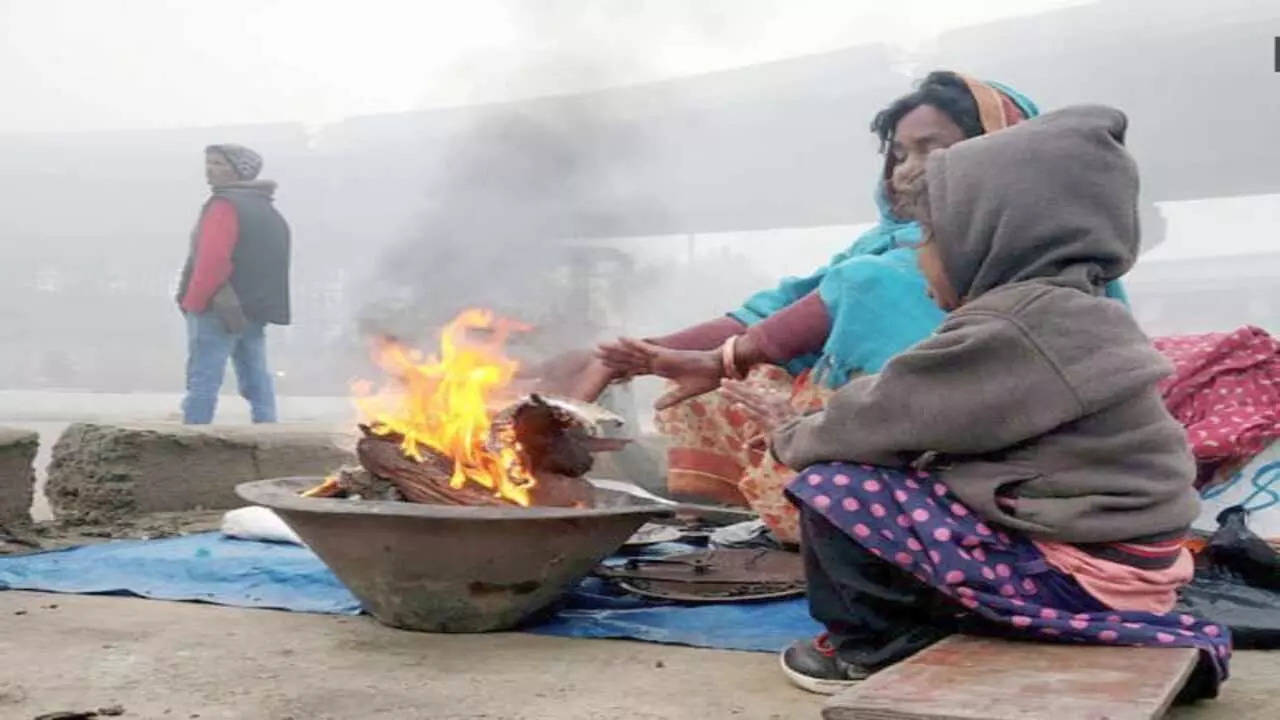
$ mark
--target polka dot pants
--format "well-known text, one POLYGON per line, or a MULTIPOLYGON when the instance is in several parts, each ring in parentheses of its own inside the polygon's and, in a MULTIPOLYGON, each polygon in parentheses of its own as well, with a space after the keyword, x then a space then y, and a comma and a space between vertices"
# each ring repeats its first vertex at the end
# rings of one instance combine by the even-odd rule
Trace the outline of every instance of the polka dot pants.
POLYGON ((798 474, 788 487, 788 495, 795 503, 815 512, 871 554, 930 587, 953 603, 958 613, 976 616, 986 625, 1017 637, 1047 641, 1140 646, 1188 646, 1200 649, 1217 682, 1225 679, 1231 648, 1229 630, 1191 615, 1109 610, 1082 590, 1072 578, 1049 567, 1038 549, 1025 536, 986 524, 949 492, 945 484, 931 474, 855 464, 832 463, 813 466, 798 474))

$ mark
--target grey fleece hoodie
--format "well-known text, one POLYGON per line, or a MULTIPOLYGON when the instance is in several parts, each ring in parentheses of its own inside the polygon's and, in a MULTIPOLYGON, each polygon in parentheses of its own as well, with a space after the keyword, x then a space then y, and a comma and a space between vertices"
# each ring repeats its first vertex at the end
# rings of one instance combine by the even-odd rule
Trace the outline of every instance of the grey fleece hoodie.
POLYGON ((782 427, 773 437, 773 453, 792 469, 834 460, 902 467, 930 451, 940 454, 939 476, 964 503, 989 520, 1040 537, 1079 544, 1162 538, 1184 532, 1198 511, 1193 462, 1182 429, 1163 406, 1155 384, 1172 370, 1120 303, 1102 297, 1102 286, 1128 271, 1138 254, 1137 170, 1123 143, 1127 120, 1121 112, 1103 106, 1068 108, 931 154, 926 166, 932 233, 954 288, 965 301, 933 335, 891 360, 879 374, 856 379, 835 393, 825 410, 782 427))

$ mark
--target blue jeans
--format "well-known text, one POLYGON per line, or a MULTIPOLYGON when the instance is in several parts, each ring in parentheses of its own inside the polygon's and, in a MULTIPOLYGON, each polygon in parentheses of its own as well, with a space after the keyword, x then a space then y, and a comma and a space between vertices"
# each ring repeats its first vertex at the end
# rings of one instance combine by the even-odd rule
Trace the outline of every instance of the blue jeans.
POLYGON ((186 370, 186 395, 182 404, 184 424, 209 424, 213 420, 228 358, 234 362, 240 393, 250 404, 252 421, 256 423, 273 423, 278 421, 274 385, 267 363, 264 323, 253 322, 240 334, 229 333, 218 316, 209 312, 201 314, 187 313, 188 351, 186 370))

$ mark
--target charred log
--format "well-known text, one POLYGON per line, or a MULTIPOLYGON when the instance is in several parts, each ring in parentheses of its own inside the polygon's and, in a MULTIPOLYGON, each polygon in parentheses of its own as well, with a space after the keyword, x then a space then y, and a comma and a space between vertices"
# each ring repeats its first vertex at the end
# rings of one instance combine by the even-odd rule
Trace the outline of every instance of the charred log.
MULTIPOLYGON (((408 502, 477 506, 509 506, 514 504, 477 484, 468 482, 458 489, 450 485, 454 469, 453 460, 422 447, 423 461, 414 460, 403 453, 398 436, 375 434, 362 427, 366 434, 357 445, 357 454, 363 467, 373 475, 391 482, 408 502)), ((531 491, 532 504, 540 506, 567 507, 588 507, 592 505, 593 489, 589 482, 580 477, 551 472, 534 471, 535 484, 531 491)))
POLYGON ((450 484, 455 464, 448 458, 423 447, 423 461, 416 461, 403 453, 398 436, 378 436, 367 432, 357 445, 357 455, 362 466, 372 474, 391 482, 409 502, 480 506, 497 506, 509 504, 484 488, 471 484, 455 489, 450 484))
POLYGON ((536 472, 554 473, 572 476, 583 476, 593 467, 593 457, 586 444, 587 434, 562 411, 547 403, 539 395, 532 395, 527 402, 522 403, 516 407, 512 420, 515 437, 527 457, 528 465, 536 472))
POLYGON ((332 474, 326 477, 323 483, 301 494, 306 497, 346 498, 391 501, 403 501, 404 497, 396 486, 389 481, 374 475, 361 466, 343 466, 332 474))

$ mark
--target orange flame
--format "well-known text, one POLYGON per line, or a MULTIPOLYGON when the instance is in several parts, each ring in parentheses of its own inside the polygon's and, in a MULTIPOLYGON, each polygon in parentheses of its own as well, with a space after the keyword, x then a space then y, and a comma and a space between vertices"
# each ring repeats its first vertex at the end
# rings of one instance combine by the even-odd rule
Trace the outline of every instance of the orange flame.
POLYGON ((389 386, 374 394, 366 382, 354 385, 355 403, 373 432, 382 435, 396 434, 403 437, 402 450, 409 457, 421 462, 423 447, 454 460, 451 488, 460 489, 470 480, 490 489, 496 495, 523 506, 530 506, 530 492, 536 483, 521 462, 518 446, 505 443, 498 449, 487 446, 492 418, 489 406, 513 380, 519 364, 502 353, 509 333, 529 329, 515 323, 496 318, 489 310, 472 309, 464 311, 441 332, 439 356, 423 357, 421 353, 394 342, 382 343, 375 360, 393 379, 389 386))

